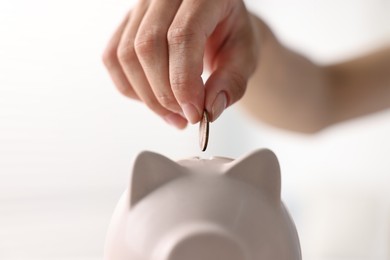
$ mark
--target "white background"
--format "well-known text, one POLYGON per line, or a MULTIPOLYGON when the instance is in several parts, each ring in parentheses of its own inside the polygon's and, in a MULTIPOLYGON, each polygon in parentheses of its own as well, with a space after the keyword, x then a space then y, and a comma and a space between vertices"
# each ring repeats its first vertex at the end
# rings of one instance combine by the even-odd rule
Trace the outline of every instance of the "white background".
MULTIPOLYGON (((182 132, 168 126, 139 103, 126 99, 116 92, 101 62, 101 54, 108 39, 119 22, 135 1, 82 0, 56 1, 0 0, 0 259, 101 259, 106 229, 117 199, 125 188, 133 159, 141 150, 152 150, 176 159, 197 155, 208 157, 213 155, 237 157, 261 147, 268 147, 275 151, 280 160, 283 180, 283 197, 295 220, 301 237, 304 256, 308 259, 389 259, 390 231, 389 197, 390 179, 390 111, 384 111, 375 115, 332 127, 314 136, 305 136, 281 131, 253 121, 234 108, 229 108, 216 123, 212 124, 209 148, 206 153, 199 153, 196 126, 191 126, 182 132)), ((247 1, 248 6, 266 20, 285 44, 321 63, 330 63, 352 57, 381 45, 390 40, 390 1, 382 0, 253 1, 247 1)))

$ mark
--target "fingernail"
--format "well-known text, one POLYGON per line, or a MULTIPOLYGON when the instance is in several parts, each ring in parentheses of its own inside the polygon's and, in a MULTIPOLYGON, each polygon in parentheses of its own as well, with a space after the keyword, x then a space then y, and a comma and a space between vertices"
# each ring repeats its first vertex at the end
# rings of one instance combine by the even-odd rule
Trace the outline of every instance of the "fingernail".
POLYGON ((187 122, 184 118, 177 114, 172 113, 163 117, 165 121, 169 124, 174 126, 180 129, 186 128, 187 122))
POLYGON ((212 121, 215 121, 222 113, 226 107, 227 105, 227 97, 225 92, 223 91, 221 91, 216 97, 212 106, 212 112, 211 110, 212 116, 212 121))
POLYGON ((187 103, 185 104, 183 104, 182 107, 183 112, 188 121, 194 124, 198 121, 200 116, 197 110, 194 105, 187 103))

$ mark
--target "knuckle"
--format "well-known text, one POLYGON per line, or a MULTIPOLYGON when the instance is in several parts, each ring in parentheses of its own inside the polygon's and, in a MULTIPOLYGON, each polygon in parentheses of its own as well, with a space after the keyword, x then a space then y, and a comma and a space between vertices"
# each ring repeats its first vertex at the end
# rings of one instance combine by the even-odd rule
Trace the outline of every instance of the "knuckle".
POLYGON ((121 64, 126 63, 130 63, 136 60, 137 60, 136 52, 135 51, 134 46, 130 45, 126 45, 128 46, 120 46, 117 51, 117 55, 118 59, 121 64))
POLYGON ((171 79, 171 86, 175 91, 176 92, 183 92, 187 90, 188 90, 188 85, 190 81, 190 77, 189 77, 188 73, 180 72, 182 73, 177 72, 172 75, 174 75, 171 79))
POLYGON ((103 53, 102 58, 103 64, 107 67, 105 68, 110 69, 115 66, 116 54, 116 48, 110 47, 108 47, 103 53))
POLYGON ((155 29, 150 31, 140 30, 142 33, 137 34, 134 44, 135 52, 140 56, 145 56, 153 52, 157 45, 161 44, 164 38, 161 33, 159 29, 155 29))
POLYGON ((193 27, 187 26, 179 27, 173 26, 168 30, 167 37, 168 45, 173 46, 182 45, 188 43, 194 42, 197 38, 199 34, 193 27))
POLYGON ((150 109, 158 114, 162 114, 163 107, 162 109, 162 107, 156 98, 148 97, 149 98, 144 98, 143 101, 149 109, 150 109))
POLYGON ((165 108, 171 110, 171 109, 175 109, 177 107, 177 103, 175 98, 171 95, 163 93, 160 93, 156 95, 156 97, 160 104, 165 108))
POLYGON ((194 82, 190 75, 187 73, 181 72, 183 73, 175 73, 171 80, 171 86, 173 91, 176 98, 182 102, 186 100, 190 100, 194 97, 195 97, 200 93, 197 93, 197 88, 191 87, 192 86, 193 86, 192 82, 194 82))
POLYGON ((136 94, 133 89, 126 87, 117 87, 118 92, 124 96, 129 98, 138 100, 139 99, 137 95, 136 94))

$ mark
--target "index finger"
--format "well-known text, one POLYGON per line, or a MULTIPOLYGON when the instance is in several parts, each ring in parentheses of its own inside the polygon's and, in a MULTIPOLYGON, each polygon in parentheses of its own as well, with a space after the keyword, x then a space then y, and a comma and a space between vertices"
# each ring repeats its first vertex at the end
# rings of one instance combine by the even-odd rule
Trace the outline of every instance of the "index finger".
POLYGON ((168 31, 169 69, 170 82, 173 92, 187 119, 194 124, 200 120, 204 109, 204 103, 205 91, 203 82, 201 77, 203 70, 203 61, 205 46, 208 38, 216 28, 218 24, 227 14, 227 1, 214 1, 204 0, 200 1, 184 0, 181 5, 168 31))

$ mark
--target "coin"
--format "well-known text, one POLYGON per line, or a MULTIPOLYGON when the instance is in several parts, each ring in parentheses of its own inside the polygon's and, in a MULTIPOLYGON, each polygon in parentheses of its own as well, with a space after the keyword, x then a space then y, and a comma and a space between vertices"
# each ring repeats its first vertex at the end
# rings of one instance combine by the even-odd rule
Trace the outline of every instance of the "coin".
POLYGON ((205 110, 204 110, 202 118, 199 124, 199 143, 201 151, 205 151, 207 147, 209 135, 209 116, 207 111, 205 110))

